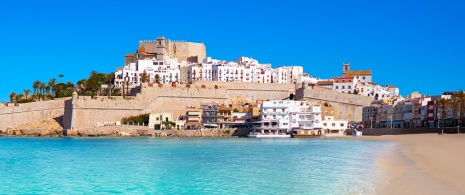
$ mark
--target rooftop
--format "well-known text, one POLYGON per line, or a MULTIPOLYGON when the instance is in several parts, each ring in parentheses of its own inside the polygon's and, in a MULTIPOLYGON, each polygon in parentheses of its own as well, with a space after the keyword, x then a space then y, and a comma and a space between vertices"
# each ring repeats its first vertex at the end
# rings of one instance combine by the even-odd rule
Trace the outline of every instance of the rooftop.
POLYGON ((372 70, 355 70, 353 71, 346 71, 342 74, 345 76, 371 76, 372 74, 372 70))

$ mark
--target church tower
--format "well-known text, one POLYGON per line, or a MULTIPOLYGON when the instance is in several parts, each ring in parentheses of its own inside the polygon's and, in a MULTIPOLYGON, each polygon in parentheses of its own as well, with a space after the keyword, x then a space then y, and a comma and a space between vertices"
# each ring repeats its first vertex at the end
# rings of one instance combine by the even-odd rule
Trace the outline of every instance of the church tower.
POLYGON ((350 71, 350 61, 349 63, 345 63, 343 62, 342 66, 343 70, 342 72, 343 76, 346 71, 350 71))
POLYGON ((156 58, 159 60, 163 60, 165 55, 168 55, 168 51, 167 47, 168 47, 167 43, 164 37, 163 36, 161 37, 157 37, 156 42, 156 58))

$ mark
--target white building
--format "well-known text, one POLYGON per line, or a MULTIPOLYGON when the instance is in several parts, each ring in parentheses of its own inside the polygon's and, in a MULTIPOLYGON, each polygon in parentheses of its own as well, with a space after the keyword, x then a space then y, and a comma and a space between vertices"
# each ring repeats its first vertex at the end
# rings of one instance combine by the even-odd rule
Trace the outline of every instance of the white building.
POLYGON ((263 101, 261 108, 261 120, 260 122, 261 126, 254 129, 255 132, 263 133, 265 134, 269 133, 274 134, 283 134, 288 133, 292 131, 308 131, 321 129, 321 109, 319 105, 309 105, 304 101, 282 100, 272 100, 268 101, 263 101))
POLYGON ((180 81, 180 70, 179 68, 180 64, 176 58, 167 58, 163 60, 158 60, 154 58, 149 59, 139 60, 135 63, 130 63, 123 68, 118 68, 115 73, 115 87, 120 89, 123 85, 123 82, 129 82, 130 88, 137 86, 146 81, 143 81, 144 75, 145 74, 147 78, 147 83, 158 83, 162 84, 179 83, 180 81))
POLYGON ((344 77, 334 78, 333 81, 333 90, 342 93, 353 93, 356 87, 356 85, 358 82, 356 77, 354 76, 342 76, 344 77))
POLYGON ((344 135, 344 131, 348 129, 348 121, 346 120, 336 120, 335 121, 334 116, 326 116, 321 123, 322 123, 323 134, 326 136, 342 136, 344 135))

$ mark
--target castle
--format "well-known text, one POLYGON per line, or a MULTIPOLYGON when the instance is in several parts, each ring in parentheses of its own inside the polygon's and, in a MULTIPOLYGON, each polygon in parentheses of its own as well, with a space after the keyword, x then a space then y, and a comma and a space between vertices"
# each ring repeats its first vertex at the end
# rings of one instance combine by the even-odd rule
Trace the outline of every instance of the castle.
MULTIPOLYGON (((284 66, 273 69, 270 64, 260 64, 256 59, 241 57, 233 62, 227 62, 206 57, 205 45, 201 43, 168 40, 163 37, 159 37, 155 40, 149 41, 140 41, 137 51, 124 57, 125 66, 116 70, 115 75, 115 87, 121 87, 131 85, 134 89, 134 96, 100 97, 81 96, 73 95, 73 99, 64 99, 15 105, 0 105, 0 130, 34 121, 55 118, 60 120, 65 129, 78 130, 92 128, 99 124, 121 121, 125 117, 146 113, 160 113, 168 111, 177 116, 184 114, 187 107, 200 107, 203 101, 215 101, 227 105, 230 100, 236 98, 241 98, 247 101, 282 99, 292 97, 296 100, 308 101, 331 104, 339 108, 339 118, 357 121, 361 120, 362 107, 371 103, 374 97, 368 97, 346 93, 340 93, 332 87, 345 88, 348 83, 344 80, 326 89, 322 86, 314 86, 318 81, 304 73, 302 66, 284 66), (142 80, 146 74, 146 80, 142 80)), ((357 72, 350 71, 350 65, 343 65, 346 76, 360 77, 357 72)), ((360 78, 371 81, 371 71, 368 78, 360 78)))
POLYGON ((149 58, 154 58, 159 60, 163 60, 167 57, 171 58, 175 58, 181 61, 185 61, 193 63, 201 63, 206 57, 206 46, 202 43, 196 43, 192 42, 180 41, 166 39, 162 36, 154 40, 141 40, 139 43, 139 47, 134 54, 127 54, 124 59, 124 64, 126 65, 131 63, 135 63, 139 60, 149 58))

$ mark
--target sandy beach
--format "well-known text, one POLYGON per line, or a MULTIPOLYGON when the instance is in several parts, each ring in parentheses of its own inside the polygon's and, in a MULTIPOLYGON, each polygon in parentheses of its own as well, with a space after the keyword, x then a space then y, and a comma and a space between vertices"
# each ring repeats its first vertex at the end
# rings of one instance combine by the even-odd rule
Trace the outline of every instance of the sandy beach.
POLYGON ((417 134, 413 135, 372 136, 357 137, 353 139, 374 140, 393 142, 394 149, 381 153, 378 162, 382 170, 383 180, 377 190, 377 194, 465 194, 465 134, 448 134, 444 135, 432 134, 417 134))

